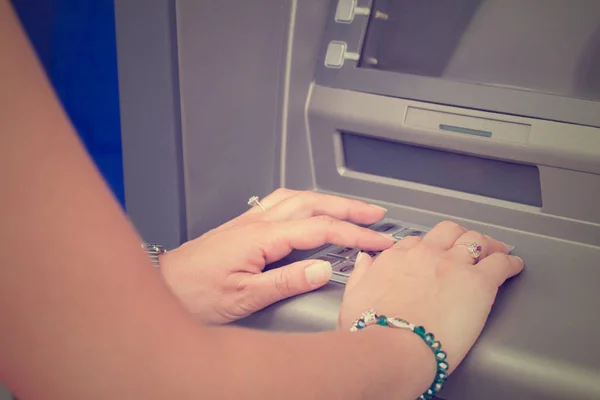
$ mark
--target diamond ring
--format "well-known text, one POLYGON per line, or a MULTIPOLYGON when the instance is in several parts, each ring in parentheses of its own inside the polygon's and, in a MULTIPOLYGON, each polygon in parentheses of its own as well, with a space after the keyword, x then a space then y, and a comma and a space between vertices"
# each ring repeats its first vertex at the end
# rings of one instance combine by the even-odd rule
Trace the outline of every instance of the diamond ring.
POLYGON ((478 262, 483 250, 481 245, 479 243, 475 242, 472 242, 468 243, 461 243, 456 245, 459 245, 466 246, 468 251, 471 256, 475 261, 476 262, 478 262))
POLYGON ((259 206, 263 211, 267 209, 260 203, 259 198, 258 196, 252 196, 248 201, 248 205, 251 206, 259 206))

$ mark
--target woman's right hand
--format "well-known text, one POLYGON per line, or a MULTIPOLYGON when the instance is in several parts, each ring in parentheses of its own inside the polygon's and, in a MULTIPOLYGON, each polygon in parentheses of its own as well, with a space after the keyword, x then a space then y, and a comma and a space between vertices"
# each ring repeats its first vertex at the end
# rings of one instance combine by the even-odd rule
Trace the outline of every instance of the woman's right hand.
POLYGON ((521 272, 524 262, 516 256, 508 255, 509 249, 505 244, 474 231, 469 231, 452 222, 442 222, 435 227, 424 237, 406 237, 384 252, 374 261, 365 253, 360 254, 353 273, 347 284, 339 320, 339 329, 348 330, 353 322, 369 309, 373 309, 380 315, 401 318, 416 325, 420 325, 433 334, 441 343, 452 372, 463 359, 475 342, 482 330, 496 297, 498 287, 507 279, 521 272), (481 255, 477 263, 464 244, 476 242, 482 246, 481 255))

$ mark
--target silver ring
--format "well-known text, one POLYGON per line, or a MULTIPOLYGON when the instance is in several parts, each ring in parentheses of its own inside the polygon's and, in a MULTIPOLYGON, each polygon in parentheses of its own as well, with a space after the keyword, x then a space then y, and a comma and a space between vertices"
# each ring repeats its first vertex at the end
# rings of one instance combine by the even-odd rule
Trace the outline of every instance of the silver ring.
POLYGON ((258 206, 264 211, 267 209, 260 203, 259 198, 258 196, 253 196, 249 198, 248 203, 249 206, 258 206))
POLYGON ((483 250, 481 245, 474 241, 473 242, 467 243, 461 243, 457 244, 457 246, 462 245, 462 246, 466 246, 469 253, 473 259, 477 262, 478 262, 483 250))

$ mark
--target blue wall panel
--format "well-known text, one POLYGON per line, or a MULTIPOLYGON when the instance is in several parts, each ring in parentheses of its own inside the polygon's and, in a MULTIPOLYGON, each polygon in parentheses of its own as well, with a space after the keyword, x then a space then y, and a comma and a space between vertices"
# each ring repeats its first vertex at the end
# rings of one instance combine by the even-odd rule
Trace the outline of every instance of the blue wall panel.
POLYGON ((124 207, 124 197, 120 125, 114 8, 113 0, 14 0, 13 4, 67 112, 90 154, 120 202, 124 207))

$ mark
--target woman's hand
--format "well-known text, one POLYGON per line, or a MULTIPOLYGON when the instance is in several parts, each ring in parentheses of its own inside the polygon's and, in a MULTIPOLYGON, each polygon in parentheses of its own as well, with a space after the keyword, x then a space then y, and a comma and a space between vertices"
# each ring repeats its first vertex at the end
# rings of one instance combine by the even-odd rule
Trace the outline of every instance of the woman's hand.
POLYGON ((361 202, 328 195, 279 189, 261 201, 266 210, 255 207, 231 221, 161 256, 160 263, 165 280, 184 305, 200 322, 215 324, 226 323, 246 316, 282 299, 316 289, 327 283, 331 275, 331 265, 323 261, 306 260, 262 273, 265 265, 281 259, 295 249, 312 249, 328 243, 368 250, 380 250, 389 248, 394 242, 392 238, 341 220, 346 220, 360 224, 372 224, 383 218, 386 210, 361 202))
POLYGON ((422 326, 442 343, 443 349, 447 354, 451 371, 459 364, 472 346, 481 332, 495 299, 498 287, 507 279, 521 272, 524 263, 519 257, 507 255, 509 250, 505 244, 474 231, 468 231, 453 222, 443 222, 432 229, 424 238, 410 237, 403 239, 384 252, 374 261, 365 253, 359 254, 354 271, 347 284, 339 320, 339 329, 348 330, 354 320, 369 309, 374 309, 378 314, 405 319, 411 323, 422 326), (482 248, 479 263, 472 257, 465 244, 478 242, 482 248))

